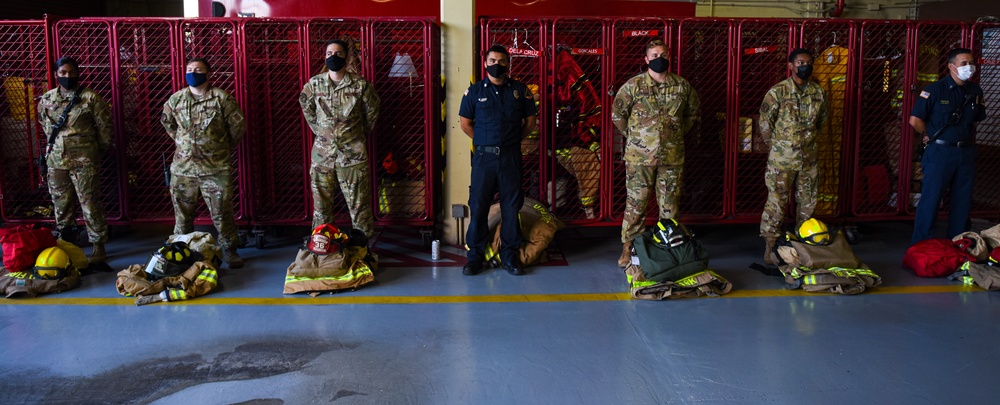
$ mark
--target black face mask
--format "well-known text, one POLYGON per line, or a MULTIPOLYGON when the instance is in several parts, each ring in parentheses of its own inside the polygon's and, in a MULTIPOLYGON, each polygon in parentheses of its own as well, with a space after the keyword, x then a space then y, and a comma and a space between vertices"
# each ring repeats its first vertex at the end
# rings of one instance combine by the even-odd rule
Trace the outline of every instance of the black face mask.
POLYGON ((57 77, 58 84, 64 88, 71 90, 76 88, 79 82, 79 77, 57 77))
POLYGON ((663 73, 668 71, 670 62, 666 59, 661 57, 662 58, 657 58, 649 61, 649 68, 654 72, 659 73, 663 73))
POLYGON ((504 78, 508 70, 507 66, 502 65, 498 64, 494 64, 486 67, 486 69, 490 76, 497 78, 504 78))
POLYGON ((795 74, 802 80, 807 80, 811 75, 813 71, 813 65, 803 65, 801 66, 797 66, 795 74))
POLYGON ((330 57, 326 58, 325 62, 326 66, 329 70, 334 72, 339 71, 346 66, 346 58, 335 55, 331 55, 330 57))

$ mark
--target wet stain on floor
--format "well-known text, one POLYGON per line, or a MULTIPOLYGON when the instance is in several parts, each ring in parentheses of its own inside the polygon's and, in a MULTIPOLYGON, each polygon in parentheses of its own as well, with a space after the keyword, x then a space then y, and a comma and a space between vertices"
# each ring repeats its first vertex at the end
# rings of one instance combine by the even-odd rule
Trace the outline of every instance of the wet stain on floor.
MULTIPOLYGON (((88 377, 74 377, 56 376, 47 370, 26 371, 20 378, 5 378, 0 380, 0 399, 5 403, 85 404, 93 403, 140 404, 148 403, 193 386, 215 382, 258 379, 301 370, 309 363, 324 353, 357 348, 361 344, 319 340, 309 341, 285 339, 278 339, 241 344, 229 352, 221 353, 208 361, 200 354, 189 354, 154 358, 123 366, 88 377)), ((281 399, 258 399, 244 403, 259 405, 284 404, 281 399)), ((363 394, 342 390, 334 398, 363 394)))

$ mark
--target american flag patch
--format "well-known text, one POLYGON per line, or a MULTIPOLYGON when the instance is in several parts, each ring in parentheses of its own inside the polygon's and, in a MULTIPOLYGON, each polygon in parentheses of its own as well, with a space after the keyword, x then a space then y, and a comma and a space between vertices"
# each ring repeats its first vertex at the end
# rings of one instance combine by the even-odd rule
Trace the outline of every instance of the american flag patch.
POLYGON ((927 99, 929 98, 930 94, 929 92, 925 91, 921 91, 920 96, 921 97, 927 99))

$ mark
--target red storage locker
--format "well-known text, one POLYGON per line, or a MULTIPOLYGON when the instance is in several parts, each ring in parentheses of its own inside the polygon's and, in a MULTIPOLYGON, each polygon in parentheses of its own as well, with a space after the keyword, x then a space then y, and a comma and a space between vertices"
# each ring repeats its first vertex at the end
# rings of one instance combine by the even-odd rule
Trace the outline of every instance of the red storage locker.
MULTIPOLYGON (((794 26, 791 22, 779 20, 744 20, 739 22, 736 52, 735 95, 736 108, 734 114, 741 119, 752 118, 759 114, 761 103, 768 90, 780 81, 788 79, 787 58, 788 54, 797 42, 794 33, 794 26)), ((729 180, 734 192, 729 195, 733 216, 753 222, 760 219, 768 193, 764 180, 769 150, 765 147, 735 136, 743 131, 735 130, 727 141, 727 154, 734 163, 729 180)), ((727 123, 736 126, 739 121, 727 116, 727 123)), ((786 216, 795 212, 788 208, 786 216)), ((794 198, 789 201, 791 205, 794 198)))
POLYGON ((726 214, 726 187, 725 176, 732 163, 726 159, 727 145, 731 145, 726 118, 732 101, 731 82, 732 69, 730 50, 732 24, 728 20, 714 19, 688 19, 679 22, 679 35, 675 43, 677 67, 674 71, 689 81, 698 94, 700 99, 699 120, 692 128, 685 138, 686 157, 682 180, 683 184, 680 202, 680 216, 686 222, 722 220, 726 214))
POLYGON ((892 192, 899 189, 892 178, 905 168, 900 166, 900 142, 903 136, 911 132, 908 122, 911 92, 904 91, 912 86, 911 62, 907 59, 913 57, 913 52, 908 52, 910 41, 910 25, 905 22, 879 21, 864 21, 860 25, 857 100, 854 112, 857 118, 853 162, 852 213, 858 217, 881 217, 894 216, 901 212, 898 202, 901 198, 892 196, 892 192), (887 186, 882 178, 890 178, 887 186))
MULTIPOLYGON (((853 123, 855 110, 851 106, 855 105, 855 93, 851 91, 857 81, 855 68, 858 57, 856 42, 856 24, 848 21, 808 20, 801 23, 799 45, 814 52, 814 78, 826 92, 829 105, 829 117, 826 127, 821 129, 817 136, 819 172, 819 190, 814 215, 822 218, 841 217, 850 204, 852 170, 850 149, 853 145, 853 123)), ((869 194, 878 194, 878 199, 885 197, 889 191, 887 185, 879 186, 873 183, 862 191, 869 194)))
MULTIPOLYGON (((547 164, 546 151, 550 150, 552 135, 550 99, 550 67, 548 47, 549 24, 546 20, 531 19, 483 18, 480 27, 480 48, 474 64, 480 71, 479 78, 485 78, 486 74, 483 65, 486 52, 491 45, 498 44, 506 47, 511 55, 509 76, 527 85, 534 91, 539 113, 537 131, 522 142, 523 166, 523 185, 526 197, 546 202, 551 205, 552 201, 546 192, 551 165, 547 164)), ((472 153, 463 150, 450 153, 472 153)), ((461 102, 461 100, 454 100, 450 102, 461 102)))
MULTIPOLYGON (((79 20, 63 20, 55 23, 55 32, 56 54, 50 59, 54 62, 58 57, 69 56, 77 60, 80 66, 80 83, 100 94, 111 107, 114 114, 113 120, 116 130, 121 124, 118 114, 117 80, 115 74, 118 62, 114 48, 111 22, 103 19, 81 19, 79 20)), ((122 163, 121 154, 121 137, 117 132, 111 136, 115 146, 102 157, 101 178, 101 199, 108 223, 121 223, 124 219, 121 196, 120 177, 122 163)), ((49 195, 45 193, 46 202, 38 201, 34 203, 49 205, 51 201, 49 195)))
POLYGON ((176 21, 149 19, 127 19, 114 22, 118 66, 115 77, 117 82, 116 126, 124 180, 123 198, 125 206, 125 214, 130 222, 156 221, 173 223, 173 208, 166 173, 172 160, 173 142, 160 122, 164 104, 173 92, 173 82, 178 69, 175 58, 176 21))
POLYGON ((0 79, 4 85, 0 102, 0 212, 4 221, 10 222, 52 220, 51 201, 47 187, 42 181, 38 171, 37 158, 44 151, 45 137, 38 123, 36 111, 38 98, 49 89, 48 82, 50 78, 47 42, 47 29, 45 21, 0 21, 0 37, 5 38, 0 44, 0 79))
POLYGON ((311 224, 311 212, 308 150, 312 136, 303 120, 298 98, 305 80, 306 61, 303 56, 302 25, 298 20, 249 19, 241 23, 244 56, 240 68, 247 85, 246 89, 247 138, 247 171, 244 201, 250 203, 250 216, 255 225, 298 224, 311 224))
POLYGON ((372 20, 369 40, 370 56, 368 79, 373 83, 380 98, 380 114, 374 134, 369 143, 369 158, 373 168, 373 183, 375 217, 380 225, 434 225, 434 192, 439 173, 432 145, 440 139, 435 130, 440 108, 436 94, 438 75, 433 55, 439 51, 438 40, 433 34, 432 21, 420 19, 386 19, 372 20), (393 161, 398 169, 388 171, 385 167, 393 167, 387 160, 393 161))
MULTIPOLYGON (((917 146, 921 144, 921 139, 907 122, 915 99, 923 88, 949 74, 946 54, 952 49, 959 47, 968 47, 970 33, 968 25, 958 22, 921 22, 910 26, 913 41, 908 55, 912 55, 908 67, 908 79, 912 80, 910 87, 911 91, 903 97, 902 114, 906 121, 900 126, 899 147, 899 163, 893 160, 892 165, 904 168, 902 177, 893 172, 891 179, 903 178, 898 187, 893 183, 893 194, 905 197, 893 199, 903 201, 901 212, 909 216, 915 215, 915 196, 920 190, 922 174, 917 153, 917 146)), ((944 198, 944 204, 948 205, 948 198, 944 198)))
POLYGON ((976 164, 977 172, 974 184, 972 214, 976 217, 1000 218, 1000 190, 997 186, 1000 175, 1000 23, 979 23, 972 26, 971 45, 977 67, 977 71, 972 80, 978 82, 983 89, 986 102, 987 119, 977 124, 977 160, 976 164))
POLYGON ((539 125, 547 125, 551 132, 551 143, 543 150, 548 159, 543 159, 549 174, 544 180, 546 193, 552 203, 552 211, 561 219, 569 224, 581 224, 598 222, 600 218, 609 214, 601 203, 601 193, 607 193, 606 180, 602 182, 602 178, 607 176, 605 159, 598 158, 606 153, 603 149, 609 146, 604 116, 610 114, 610 105, 606 96, 606 62, 611 54, 606 39, 609 26, 607 19, 557 19, 552 22, 551 50, 551 92, 547 108, 549 120, 539 125))
MULTIPOLYGON (((246 115, 248 102, 245 93, 249 83, 240 80, 239 63, 243 56, 238 46, 236 19, 191 19, 179 21, 178 57, 175 67, 175 91, 185 87, 184 75, 185 61, 190 58, 201 57, 206 58, 212 66, 211 84, 232 94, 240 104, 243 111, 246 115)), ((238 148, 233 151, 233 176, 235 201, 234 210, 237 225, 247 225, 249 218, 245 215, 244 170, 242 156, 247 156, 246 147, 246 137, 238 148)), ((205 204, 199 204, 197 224, 211 224, 211 217, 205 204)), ((170 222, 174 221, 172 206, 169 212, 149 213, 151 218, 170 222)), ((174 151, 171 143, 168 154, 174 151)))
MULTIPOLYGON (((646 64, 644 59, 646 46, 649 42, 656 39, 663 40, 667 45, 672 56, 671 61, 676 63, 676 47, 672 40, 674 28, 673 22, 660 19, 627 19, 613 20, 610 36, 609 81, 606 91, 602 91, 606 96, 604 115, 605 128, 602 145, 601 161, 606 163, 602 172, 602 201, 607 211, 604 216, 613 219, 614 223, 608 225, 620 225, 624 212, 627 195, 625 187, 624 136, 615 127, 611 120, 612 106, 618 91, 630 78, 646 72, 646 64)), ((656 220, 659 215, 655 195, 650 200, 647 209, 647 221, 656 220)), ((683 201, 681 211, 685 213, 683 201)), ((682 201, 686 196, 682 193, 681 197, 682 201)), ((676 72, 676 67, 670 70, 676 72)))

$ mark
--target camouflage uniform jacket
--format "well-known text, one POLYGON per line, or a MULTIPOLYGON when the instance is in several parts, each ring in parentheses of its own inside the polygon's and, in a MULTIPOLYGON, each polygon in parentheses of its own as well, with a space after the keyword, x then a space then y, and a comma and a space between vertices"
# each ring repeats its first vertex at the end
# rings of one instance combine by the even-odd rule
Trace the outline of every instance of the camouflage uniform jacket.
POLYGON ((788 78, 771 88, 765 96, 761 107, 759 124, 762 137, 766 140, 770 139, 771 146, 768 163, 773 167, 789 170, 796 170, 817 164, 817 150, 816 137, 820 129, 824 127, 828 117, 828 102, 825 92, 817 83, 809 81, 803 90, 798 89, 792 78, 788 78))
POLYGON ((628 80, 617 93, 613 106, 612 121, 619 131, 625 135, 625 162, 635 165, 646 166, 673 165, 681 166, 684 162, 684 135, 693 125, 698 118, 699 100, 698 95, 687 80, 675 74, 667 73, 663 83, 658 83, 647 73, 643 73, 628 80))
MULTIPOLYGON (((112 121, 110 108, 100 95, 88 88, 81 88, 79 101, 74 105, 58 135, 47 158, 47 164, 49 168, 68 170, 99 166, 99 156, 111 147, 112 121)), ((52 126, 58 121, 69 102, 72 96, 64 96, 58 87, 47 92, 42 96, 38 106, 38 118, 47 139, 51 134, 52 126)))
POLYGON ((348 72, 340 82, 336 84, 329 78, 328 73, 324 72, 311 78, 302 90, 299 100, 305 120, 316 135, 312 151, 312 166, 332 168, 357 165, 368 161, 365 135, 371 133, 379 114, 379 99, 373 87, 361 76, 348 72))
POLYGON ((176 175, 194 177, 208 175, 231 170, 231 150, 239 144, 243 137, 246 127, 245 117, 234 97, 224 90, 216 87, 210 87, 201 98, 195 97, 187 87, 173 94, 164 105, 161 123, 174 141, 176 146, 170 171, 176 175))

